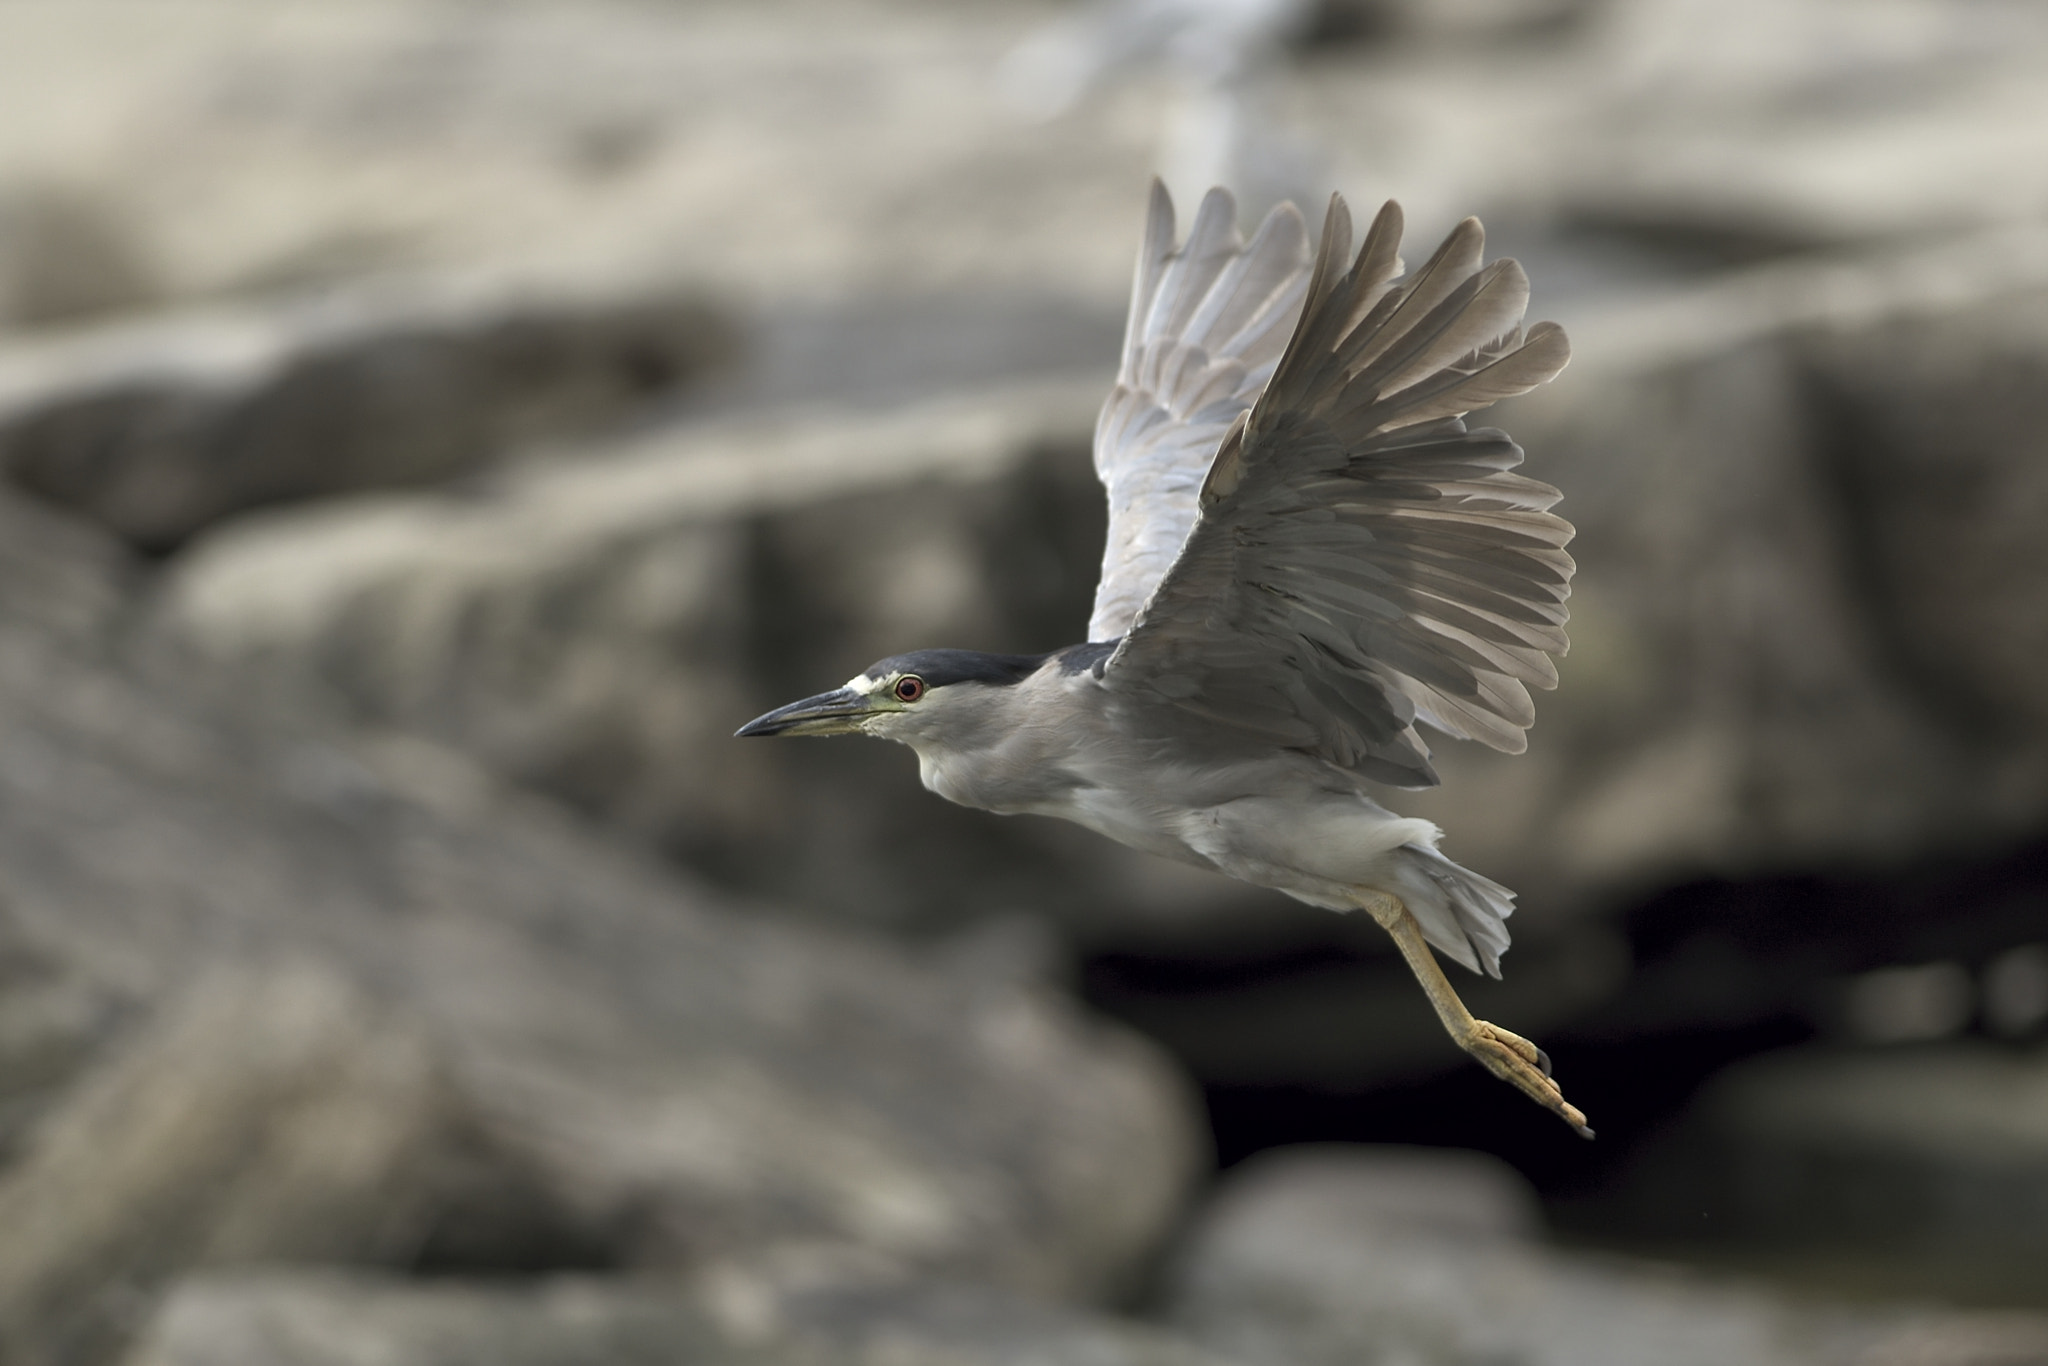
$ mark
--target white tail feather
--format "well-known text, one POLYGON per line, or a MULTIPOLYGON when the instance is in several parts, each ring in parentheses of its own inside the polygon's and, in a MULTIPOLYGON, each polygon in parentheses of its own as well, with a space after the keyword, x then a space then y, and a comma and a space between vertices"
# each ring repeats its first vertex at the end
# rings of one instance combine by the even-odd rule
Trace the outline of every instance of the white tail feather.
POLYGON ((1396 866, 1402 886, 1400 896, 1418 922, 1428 942, 1468 969, 1498 978, 1500 957, 1511 944, 1505 922, 1515 908, 1513 891, 1448 859, 1434 848, 1413 844, 1404 846, 1396 866))

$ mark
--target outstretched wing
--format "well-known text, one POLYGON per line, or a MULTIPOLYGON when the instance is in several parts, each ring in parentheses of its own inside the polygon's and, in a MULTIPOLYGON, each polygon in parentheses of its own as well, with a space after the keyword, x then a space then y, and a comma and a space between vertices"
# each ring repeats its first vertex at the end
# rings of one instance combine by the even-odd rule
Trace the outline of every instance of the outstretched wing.
POLYGON ((1295 748, 1380 781, 1412 787, 1438 781, 1415 723, 1518 753, 1534 714, 1527 686, 1555 686, 1554 655, 1565 653, 1572 527, 1549 511, 1559 492, 1513 472, 1523 452, 1504 432, 1466 429, 1462 415, 1551 379, 1569 359, 1565 335, 1551 323, 1521 330, 1528 281, 1512 259, 1481 267, 1481 225, 1466 219, 1413 279, 1399 280, 1400 210, 1389 202, 1347 270, 1352 221, 1340 197, 1333 199, 1305 310, 1271 381, 1244 423, 1229 432, 1199 492, 1199 523, 1107 666, 1104 680, 1165 733, 1198 733, 1209 747, 1295 748))
POLYGON ((1200 485, 1225 434, 1271 378, 1307 289, 1310 262, 1306 229, 1293 205, 1282 205, 1270 213, 1248 244, 1236 231, 1234 200, 1224 189, 1211 190, 1201 203, 1185 245, 1176 249, 1173 205, 1163 185, 1155 180, 1133 290, 1119 377, 1099 416, 1094 441, 1095 466, 1108 494, 1110 517, 1103 566, 1089 628, 1091 642, 1122 636, 1176 558, 1197 518, 1200 485))

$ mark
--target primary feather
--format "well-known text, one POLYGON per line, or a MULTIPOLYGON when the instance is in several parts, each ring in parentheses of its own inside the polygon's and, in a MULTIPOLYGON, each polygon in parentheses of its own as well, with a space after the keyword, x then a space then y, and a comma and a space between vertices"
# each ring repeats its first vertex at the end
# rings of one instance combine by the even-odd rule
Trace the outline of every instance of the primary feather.
POLYGON ((1174 251, 1171 206, 1155 187, 1121 373, 1098 427, 1096 459, 1111 501, 1111 531, 1090 639, 1123 637, 1103 677, 1163 739, 1198 729, 1211 746, 1297 750, 1382 783, 1426 787, 1438 779, 1416 724, 1518 753, 1534 714, 1528 688, 1555 686, 1554 656, 1565 653, 1572 527, 1550 511, 1558 491, 1512 472, 1523 453, 1503 432, 1465 427, 1463 415, 1552 378, 1569 359, 1564 333, 1549 323, 1522 330, 1528 283, 1512 260, 1482 266, 1483 230, 1468 218, 1412 278, 1399 279, 1400 210, 1386 204, 1354 259, 1348 208, 1334 196, 1311 275, 1299 215, 1277 209, 1248 245, 1236 238, 1227 194, 1207 197, 1184 246, 1174 251))
POLYGON ((1110 526, 1088 639, 1110 641, 1126 633, 1145 600, 1172 564, 1197 519, 1199 488, 1224 435, 1271 379, 1307 291, 1309 263, 1307 230, 1292 204, 1274 209, 1248 243, 1237 233, 1234 202, 1226 191, 1213 190, 1203 199, 1185 244, 1175 248, 1174 212, 1164 187, 1155 182, 1134 284, 1118 381, 1100 412, 1095 435, 1095 466, 1109 496, 1110 526))

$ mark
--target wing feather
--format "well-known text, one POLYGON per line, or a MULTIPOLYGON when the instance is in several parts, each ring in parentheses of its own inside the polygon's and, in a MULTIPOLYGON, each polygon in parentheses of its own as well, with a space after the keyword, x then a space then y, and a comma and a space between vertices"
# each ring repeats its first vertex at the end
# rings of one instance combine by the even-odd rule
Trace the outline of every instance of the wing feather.
POLYGON ((1197 211, 1186 242, 1176 247, 1173 207, 1162 185, 1155 183, 1136 272, 1118 381, 1100 412, 1095 435, 1095 463, 1109 500, 1110 522, 1102 573, 1088 630, 1091 641, 1122 636, 1177 555, 1196 521, 1200 487, 1225 437, 1273 376, 1308 291, 1308 244, 1305 224, 1290 204, 1272 211, 1247 242, 1237 234, 1235 202, 1224 190, 1211 191, 1197 211))
MULTIPOLYGON (((1460 223, 1413 277, 1399 278, 1400 210, 1383 207, 1354 258, 1349 210, 1334 197, 1320 250, 1306 276, 1304 309, 1255 404, 1220 434, 1180 549, 1109 661, 1103 678, 1164 733, 1197 731, 1207 746, 1287 744, 1377 780, 1417 786, 1437 781, 1416 724, 1518 753, 1535 714, 1530 689, 1556 685, 1555 657, 1565 653, 1572 527, 1552 512, 1558 490, 1515 472, 1524 453, 1504 432, 1466 428, 1463 415, 1550 379, 1570 356, 1563 331, 1545 322, 1523 330, 1529 282, 1514 261, 1483 264, 1484 233, 1476 219, 1460 223)), ((1214 271, 1190 264, 1186 278, 1212 286, 1252 278, 1242 255, 1214 271)), ((1224 248, 1198 225, 1185 254, 1204 263, 1224 248)), ((1181 314, 1154 304, 1158 317, 1223 318, 1228 310, 1207 303, 1181 314)), ((1171 372, 1185 394, 1191 369, 1171 372)))

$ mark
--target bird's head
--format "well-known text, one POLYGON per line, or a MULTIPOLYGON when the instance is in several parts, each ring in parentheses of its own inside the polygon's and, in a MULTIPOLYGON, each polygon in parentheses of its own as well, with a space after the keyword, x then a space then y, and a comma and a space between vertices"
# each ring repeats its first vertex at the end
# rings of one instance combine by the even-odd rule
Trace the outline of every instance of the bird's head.
POLYGON ((1044 664, 1048 656, 997 655, 937 648, 882 659, 839 688, 777 708, 740 727, 737 736, 865 734, 914 744, 923 739, 956 735, 963 740, 996 710, 997 693, 1028 678, 1044 664))

